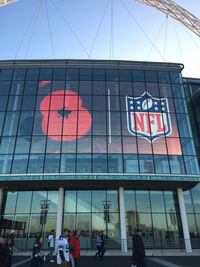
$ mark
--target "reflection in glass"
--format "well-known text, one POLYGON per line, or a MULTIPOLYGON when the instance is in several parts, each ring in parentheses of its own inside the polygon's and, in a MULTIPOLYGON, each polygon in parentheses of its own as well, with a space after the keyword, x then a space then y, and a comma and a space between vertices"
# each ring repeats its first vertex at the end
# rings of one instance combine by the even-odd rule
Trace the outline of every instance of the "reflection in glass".
POLYGON ((118 194, 118 191, 114 190, 108 190, 107 193, 107 200, 106 204, 110 205, 109 206, 109 212, 119 212, 118 194))
POLYGON ((124 154, 123 156, 124 164, 124 172, 129 173, 137 173, 139 172, 138 167, 138 155, 128 155, 124 154))
POLYGON ((64 214, 63 223, 63 228, 66 228, 70 230, 72 234, 73 230, 74 232, 75 226, 75 216, 77 215, 73 214, 67 213, 69 214, 64 214))
POLYGON ((189 191, 184 191, 183 193, 185 206, 186 212, 187 213, 194 213, 192 200, 191 197, 191 191, 187 190, 189 191))
POLYGON ((47 173, 57 173, 59 172, 60 158, 60 154, 46 154, 45 161, 44 172, 47 173))
POLYGON ((152 222, 151 214, 149 213, 139 213, 137 214, 138 220, 138 228, 142 229, 144 237, 144 239, 148 238, 152 238, 153 237, 152 222))
POLYGON ((182 174, 185 173, 185 170, 182 156, 169 156, 169 157, 171 172, 172 173, 182 174))
POLYGON ((77 173, 91 173, 91 154, 77 154, 76 170, 77 173))
POLYGON ((40 213, 41 211, 41 203, 42 205, 47 198, 47 191, 33 191, 32 205, 31 209, 31 213, 40 213))
POLYGON ((176 212, 176 211, 178 207, 178 201, 176 192, 166 191, 164 191, 164 195, 166 210, 166 212, 176 212))
POLYGON ((60 172, 63 173, 75 173, 75 166, 76 158, 76 154, 62 154, 61 157, 61 163, 60 172))
POLYGON ((19 213, 30 213, 30 209, 32 196, 32 191, 20 191, 22 192, 18 192, 18 196, 17 200, 16 211, 14 212, 19 213))
POLYGON ((57 213, 58 205, 58 191, 48 191, 48 201, 49 199, 48 206, 49 204, 48 211, 50 213, 57 213))
POLYGON ((197 157, 191 156, 184 156, 184 158, 186 169, 187 174, 199 174, 199 166, 198 162, 197 157))
POLYGON ((170 173, 168 158, 168 156, 162 155, 154 155, 154 160, 156 173, 160 173, 161 174, 166 173, 170 173))
POLYGON ((15 211, 16 202, 17 198, 17 192, 7 192, 6 199, 5 207, 4 211, 5 215, 7 213, 14 213, 15 211))
POLYGON ((139 155, 140 172, 141 173, 154 173, 153 157, 152 155, 139 155))
POLYGON ((104 207, 103 203, 104 204, 106 200, 106 191, 102 190, 94 190, 96 191, 92 191, 92 212, 104 212, 104 207))
POLYGON ((122 159, 122 155, 120 154, 108 154, 108 172, 111 173, 122 173, 123 171, 122 159))
POLYGON ((152 214, 153 223, 153 227, 154 237, 156 239, 165 239, 167 235, 167 230, 168 232, 166 221, 166 215, 164 214, 152 214))
POLYGON ((104 219, 104 213, 99 213, 99 212, 97 213, 92 213, 92 238, 96 239, 97 232, 100 231, 104 231, 105 234, 106 230, 106 223, 104 219))
POLYGON ((93 171, 91 172, 96 173, 107 173, 107 154, 93 154, 93 162, 92 167, 93 165, 93 171))
POLYGON ((150 207, 149 192, 147 191, 136 191, 136 201, 137 211, 140 212, 146 212, 150 211, 150 207))
POLYGON ((91 212, 91 191, 88 191, 85 190, 81 191, 77 191, 77 212, 91 212))
POLYGON ((77 195, 76 191, 65 191, 65 196, 64 207, 64 211, 67 212, 76 212, 76 203, 77 195))
POLYGON ((191 239, 192 238, 198 237, 198 232, 196 223, 195 216, 194 214, 187 214, 188 226, 191 239))
POLYGON ((151 206, 152 212, 165 212, 164 201, 163 196, 163 192, 161 191, 150 191, 151 206))
POLYGON ((29 160, 28 173, 43 173, 44 158, 44 154, 31 154, 29 160))
POLYGON ((29 155, 14 155, 14 157, 12 165, 12 172, 10 173, 15 174, 25 174, 27 172, 28 156, 29 155))
POLYGON ((136 212, 135 194, 135 191, 133 190, 125 190, 124 192, 125 208, 126 212, 134 212, 132 213, 136 212))

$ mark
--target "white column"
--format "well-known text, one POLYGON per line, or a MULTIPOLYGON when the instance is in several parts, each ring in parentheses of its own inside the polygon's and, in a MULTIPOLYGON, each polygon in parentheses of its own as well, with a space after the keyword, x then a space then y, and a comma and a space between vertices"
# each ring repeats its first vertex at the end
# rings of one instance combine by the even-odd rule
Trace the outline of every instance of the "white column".
POLYGON ((187 253, 191 253, 192 251, 190 236, 189 231, 188 225, 186 212, 185 208, 185 204, 184 201, 182 188, 178 188, 177 190, 179 205, 180 212, 182 225, 183 231, 184 240, 185 244, 185 248, 187 253))
POLYGON ((57 241, 62 232, 62 227, 63 215, 64 199, 64 188, 62 187, 59 188, 58 201, 58 207, 57 214, 56 231, 56 249, 57 247, 57 241))
POLYGON ((4 193, 2 188, 0 188, 0 214, 1 212, 3 199, 3 193, 4 193))
POLYGON ((126 227, 125 210, 124 192, 124 188, 122 187, 121 187, 119 189, 119 197, 120 213, 120 220, 121 236, 121 248, 122 252, 126 253, 127 251, 127 240, 126 227))

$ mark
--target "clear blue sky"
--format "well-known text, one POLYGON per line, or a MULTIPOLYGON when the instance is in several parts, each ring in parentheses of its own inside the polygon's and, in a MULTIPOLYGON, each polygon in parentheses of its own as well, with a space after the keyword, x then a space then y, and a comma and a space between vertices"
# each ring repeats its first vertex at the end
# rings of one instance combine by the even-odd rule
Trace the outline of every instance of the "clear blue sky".
MULTIPOLYGON (((99 59, 143 60, 156 61, 164 61, 155 49, 151 50, 152 46, 148 39, 131 17, 119 0, 113 0, 113 41, 111 46, 111 0, 78 0, 45 0, 48 7, 49 17, 53 42, 55 53, 55 58, 88 58, 87 54, 84 50, 90 51, 104 10, 108 1, 108 7, 93 49, 90 58, 99 59), (73 30, 85 48, 83 48, 63 21, 52 2, 54 2, 73 30), (110 46, 112 49, 113 53, 110 52, 110 46)), ((1 27, 0 32, 0 60, 8 59, 41 58, 53 58, 49 32, 44 3, 41 8, 37 23, 34 32, 33 31, 36 16, 31 20, 35 11, 40 5, 41 0, 20 0, 17 2, 0 8, 0 23, 1 27)), ((185 69, 183 74, 187 76, 200 78, 200 38, 185 28, 179 23, 168 17, 168 23, 165 15, 157 10, 132 0, 122 0, 137 21, 145 31, 153 43, 162 25, 163 25, 158 39, 155 45, 167 62, 179 62, 184 63, 185 69), (166 36, 166 28, 167 30, 167 39, 166 36), (166 41, 166 50, 165 47, 165 39, 166 41), (176 36, 175 27, 177 31, 176 36)), ((199 0, 174 0, 180 5, 195 15, 200 18, 200 5, 199 0)))

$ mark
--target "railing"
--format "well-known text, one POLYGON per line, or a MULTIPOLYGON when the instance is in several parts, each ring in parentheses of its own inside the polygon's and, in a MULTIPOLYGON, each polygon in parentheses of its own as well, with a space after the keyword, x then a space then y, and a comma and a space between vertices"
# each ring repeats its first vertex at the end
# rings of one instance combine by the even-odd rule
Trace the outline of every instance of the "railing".
MULTIPOLYGON (((157 250, 172 249, 178 249, 185 250, 185 242, 184 238, 173 238, 159 239, 143 238, 145 249, 153 249, 157 250)), ((114 249, 121 250, 123 245, 124 246, 127 241, 127 245, 128 249, 132 249, 132 240, 131 238, 127 240, 116 239, 106 238, 105 241, 105 245, 107 250, 112 250, 114 249)), ((26 250, 32 250, 33 245, 35 240, 35 238, 15 238, 15 248, 23 251, 26 250)), ((87 251, 92 250, 96 250, 96 239, 88 237, 81 237, 79 238, 80 244, 80 248, 87 251)), ((192 238, 191 240, 191 244, 193 249, 200 249, 200 238, 192 238)), ((46 250, 48 249, 47 243, 47 239, 45 237, 43 244, 43 249, 46 250)))

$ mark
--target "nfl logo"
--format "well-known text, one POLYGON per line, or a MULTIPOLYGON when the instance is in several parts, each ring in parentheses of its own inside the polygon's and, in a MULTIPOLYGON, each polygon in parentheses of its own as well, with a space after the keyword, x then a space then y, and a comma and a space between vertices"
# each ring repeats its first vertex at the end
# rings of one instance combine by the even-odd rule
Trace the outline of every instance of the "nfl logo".
POLYGON ((160 137, 170 135, 172 130, 167 98, 162 98, 160 99, 152 97, 147 91, 139 97, 132 97, 126 96, 127 117, 127 121, 128 131, 133 135, 141 136, 149 141, 153 141, 160 137))

